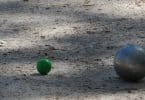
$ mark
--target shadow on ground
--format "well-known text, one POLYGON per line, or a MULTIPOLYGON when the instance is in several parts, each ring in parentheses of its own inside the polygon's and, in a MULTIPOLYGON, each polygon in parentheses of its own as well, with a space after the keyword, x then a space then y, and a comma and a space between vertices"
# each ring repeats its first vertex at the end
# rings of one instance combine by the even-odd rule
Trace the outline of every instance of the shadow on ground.
MULTIPOLYGON (((0 76, 1 80, 4 80, 0 82, 1 83, 1 86, 0 87, 1 87, 1 96, 6 96, 7 93, 7 97, 9 97, 9 96, 27 97, 28 96, 33 97, 43 97, 43 96, 48 96, 64 97, 64 96, 72 95, 76 93, 79 94, 87 95, 87 93, 91 93, 92 95, 97 93, 97 94, 114 94, 114 93, 122 93, 122 92, 129 93, 133 91, 136 91, 136 90, 144 90, 144 81, 142 81, 138 83, 128 83, 128 82, 125 82, 116 77, 113 76, 113 77, 111 75, 108 75, 108 72, 105 69, 101 71, 98 71, 98 70, 91 70, 91 69, 88 69, 77 75, 63 76, 63 75, 48 75, 48 76, 41 76, 36 74, 30 75, 30 76, 23 76, 22 74, 21 76, 0 76), (5 86, 5 87, 1 87, 1 86, 5 86), (23 94, 25 92, 25 94, 23 94)), ((114 74, 112 69, 110 71, 112 71, 111 74, 114 74)))
POLYGON ((54 95, 62 97, 64 96, 71 95, 74 93, 81 93, 85 94, 90 93, 94 94, 96 93, 107 94, 105 93, 109 94, 121 92, 127 92, 137 90, 144 90, 144 81, 137 83, 128 83, 121 80, 116 77, 112 77, 111 75, 107 75, 106 71, 103 70, 99 72, 97 70, 93 70, 89 69, 77 75, 66 76, 60 75, 54 75, 42 76, 35 74, 28 76, 1 76, 1 79, 4 81, 1 81, 1 86, 5 86, 4 85, 7 87, 1 87, 2 95, 6 95, 3 93, 7 93, 8 97, 11 93, 11 95, 23 94, 24 91, 27 94, 21 95, 18 96, 33 96, 37 95, 38 97, 41 96, 45 96, 54 95), (13 90, 9 90, 12 88, 13 88, 13 90))
POLYGON ((105 60, 113 59, 111 58, 115 53, 121 46, 121 44, 119 45, 115 43, 110 45, 108 45, 112 42, 109 38, 113 38, 113 35, 107 35, 112 33, 106 33, 108 34, 105 36, 100 34, 100 36, 96 35, 96 33, 91 34, 87 34, 87 33, 79 36, 68 36, 61 38, 57 40, 56 41, 61 44, 70 43, 70 46, 67 47, 63 49, 58 49, 50 45, 21 49, 9 51, 5 50, 0 52, 1 58, 1 64, 3 65, 11 63, 11 64, 15 63, 36 62, 39 58, 44 57, 50 58, 53 61, 63 61, 70 62, 76 64, 80 64, 81 68, 84 68, 84 70, 80 69, 81 70, 77 72, 79 73, 75 73, 68 75, 59 74, 57 75, 53 74, 46 76, 42 76, 35 74, 29 75, 7 76, 0 75, 2 76, 0 76, 1 82, 0 81, 1 86, 5 86, 6 87, 1 87, 2 93, 5 97, 5 93, 15 95, 19 94, 23 94, 23 95, 20 96, 31 96, 29 95, 46 96, 52 95, 61 96, 59 97, 64 96, 70 95, 74 93, 82 93, 86 94, 91 92, 92 94, 95 93, 100 93, 104 94, 109 93, 109 94, 121 92, 128 92, 136 90, 145 90, 144 81, 142 81, 138 83, 132 83, 124 82, 117 77, 113 68, 113 67, 112 63, 107 65, 104 61, 105 60), (106 44, 102 44, 103 42, 104 41, 108 42, 106 44), (13 87, 13 88, 16 88, 12 90, 8 90, 13 87), (23 93, 23 92, 27 92, 27 94, 24 94, 23 93), (107 36, 111 36, 106 38, 103 38, 107 36), (24 88, 28 86, 28 89, 24 88))
MULTIPOLYGON (((88 92, 95 93, 110 93, 127 92, 131 90, 144 90, 145 88, 144 84, 144 80, 138 83, 131 83, 125 82, 119 79, 116 75, 112 65, 108 65, 104 63, 104 60, 109 60, 122 45, 128 43, 130 39, 134 43, 139 43, 144 46, 143 42, 145 37, 142 33, 145 31, 144 28, 145 27, 144 20, 136 20, 124 18, 115 19, 111 18, 107 18, 104 14, 99 15, 87 13, 82 11, 77 12, 74 8, 70 10, 63 13, 63 14, 68 16, 71 15, 71 17, 78 18, 79 22, 86 22, 94 25, 92 29, 87 28, 82 31, 85 33, 80 33, 76 36, 72 35, 68 35, 61 38, 55 39, 50 39, 61 45, 65 45, 63 49, 56 48, 49 44, 41 46, 35 46, 31 48, 25 48, 14 50, 0 50, 1 64, 17 63, 34 62, 39 58, 44 57, 50 58, 51 60, 60 61, 65 61, 75 63, 83 63, 84 69, 79 71, 78 73, 74 73, 70 75, 62 75, 64 74, 58 75, 53 74, 46 76, 41 76, 36 74, 28 75, 8 76, 0 75, 0 86, 2 93, 0 92, 3 96, 10 95, 17 95, 22 94, 21 96, 28 96, 33 95, 37 96, 52 95, 64 96, 73 94, 74 93, 82 93, 87 94, 88 92), (101 31, 96 28, 96 27, 101 25, 102 29, 101 31), (70 45, 66 47, 65 44, 69 43, 70 45), (13 87, 16 89, 9 90, 13 87)), ((21 13, 27 10, 23 10, 30 8, 25 8, 24 5, 19 2, 9 2, 5 3, 0 3, 0 12, 10 12, 16 11, 16 13, 21 13)))

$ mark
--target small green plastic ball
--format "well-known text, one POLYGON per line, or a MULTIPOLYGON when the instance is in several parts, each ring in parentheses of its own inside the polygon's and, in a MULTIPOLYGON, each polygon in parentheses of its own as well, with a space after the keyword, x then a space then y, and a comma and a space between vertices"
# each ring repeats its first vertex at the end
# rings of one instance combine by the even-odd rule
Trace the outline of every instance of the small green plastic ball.
POLYGON ((40 59, 37 63, 37 71, 42 75, 47 75, 48 73, 49 72, 50 72, 52 65, 50 60, 46 59, 40 59))

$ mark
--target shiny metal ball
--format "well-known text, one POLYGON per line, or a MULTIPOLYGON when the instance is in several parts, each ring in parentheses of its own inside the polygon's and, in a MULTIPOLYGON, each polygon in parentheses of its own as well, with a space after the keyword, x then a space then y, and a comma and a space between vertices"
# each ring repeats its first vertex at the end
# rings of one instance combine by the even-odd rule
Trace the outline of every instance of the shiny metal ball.
POLYGON ((135 45, 129 44, 119 50, 116 54, 114 60, 114 67, 117 74, 123 79, 127 81, 138 81, 144 78, 145 74, 145 51, 142 47, 135 45))

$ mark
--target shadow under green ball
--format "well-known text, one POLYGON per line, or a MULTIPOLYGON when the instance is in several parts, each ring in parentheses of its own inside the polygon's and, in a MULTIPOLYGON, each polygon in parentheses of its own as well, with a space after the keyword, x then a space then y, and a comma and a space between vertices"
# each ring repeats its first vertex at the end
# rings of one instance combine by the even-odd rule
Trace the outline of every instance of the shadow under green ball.
POLYGON ((50 72, 52 66, 51 61, 50 61, 47 59, 40 59, 37 63, 37 71, 42 75, 47 75, 48 73, 49 72, 50 72))

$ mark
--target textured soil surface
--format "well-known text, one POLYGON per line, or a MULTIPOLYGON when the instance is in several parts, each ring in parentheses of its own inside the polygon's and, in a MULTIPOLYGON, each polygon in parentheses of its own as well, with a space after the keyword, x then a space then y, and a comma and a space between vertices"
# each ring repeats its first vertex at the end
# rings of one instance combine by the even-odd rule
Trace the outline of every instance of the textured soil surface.
POLYGON ((145 1, 141 0, 0 0, 0 100, 145 100, 145 79, 137 83, 133 83, 125 82, 116 75, 113 65, 114 54, 123 46, 129 43, 145 46, 145 1), (48 75, 44 76, 39 75, 36 69, 36 61, 41 58, 49 58, 53 63, 53 67, 51 71, 48 75))

